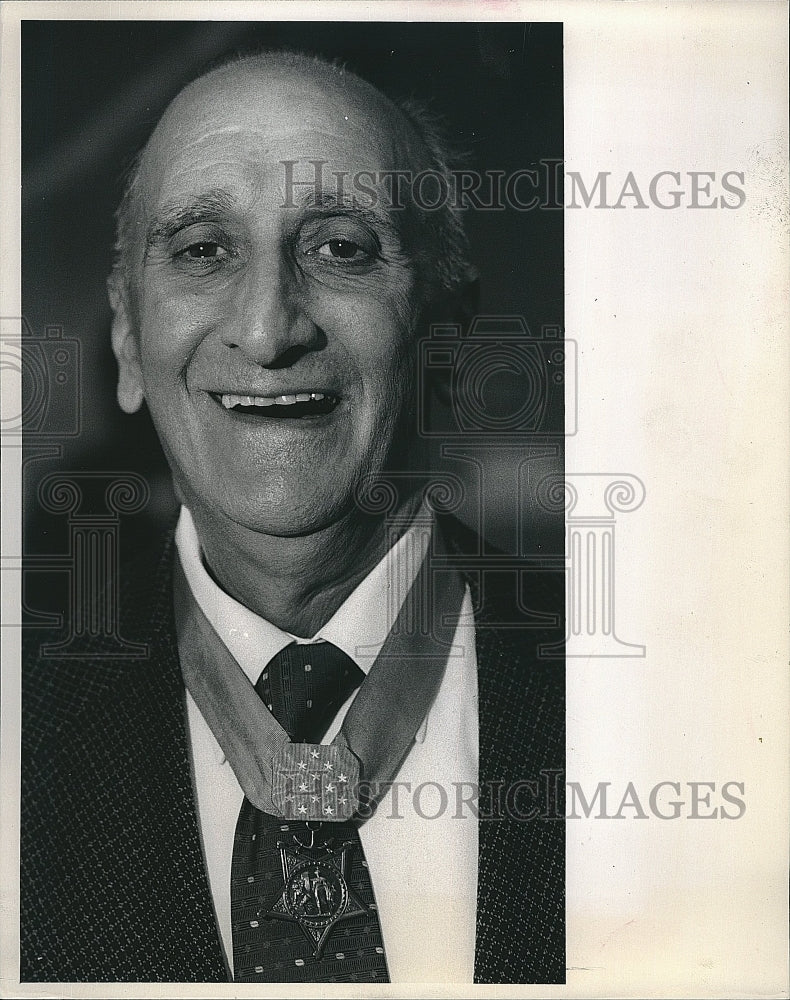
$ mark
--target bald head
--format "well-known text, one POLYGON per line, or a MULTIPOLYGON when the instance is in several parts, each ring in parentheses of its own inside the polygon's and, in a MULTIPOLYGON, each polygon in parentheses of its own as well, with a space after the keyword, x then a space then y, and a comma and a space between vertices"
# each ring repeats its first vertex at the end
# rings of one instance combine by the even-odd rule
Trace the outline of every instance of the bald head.
POLYGON ((414 104, 399 106, 366 81, 334 63, 300 53, 270 52, 233 60, 214 69, 185 87, 169 105, 136 162, 118 213, 115 278, 129 294, 134 292, 146 246, 148 223, 155 206, 191 181, 209 184, 212 168, 230 154, 230 140, 246 133, 245 163, 238 164, 239 171, 267 161, 277 167, 284 202, 296 191, 303 197, 321 187, 359 200, 360 175, 391 175, 371 196, 370 182, 361 187, 380 209, 389 210, 429 295, 450 296, 466 283, 471 272, 460 214, 448 204, 427 212, 405 195, 391 186, 395 173, 412 178, 424 170, 447 179, 450 171, 446 147, 431 116, 414 104), (355 151, 355 173, 342 176, 349 151, 355 151), (319 176, 315 164, 319 161, 337 168, 319 176))
POLYGON ((152 135, 149 148, 172 141, 185 143, 209 118, 232 131, 240 114, 254 115, 261 130, 281 133, 297 124, 314 130, 317 138, 335 133, 354 138, 363 146, 373 144, 394 162, 399 160, 415 169, 423 169, 431 155, 412 124, 393 102, 369 83, 340 66, 300 54, 276 52, 247 57, 223 64, 185 87, 170 104, 152 135))

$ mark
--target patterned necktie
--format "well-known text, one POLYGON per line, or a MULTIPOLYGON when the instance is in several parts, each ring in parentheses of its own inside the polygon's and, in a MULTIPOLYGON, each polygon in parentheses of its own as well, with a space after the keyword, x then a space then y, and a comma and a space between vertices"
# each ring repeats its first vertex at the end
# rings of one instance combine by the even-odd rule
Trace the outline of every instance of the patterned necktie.
MULTIPOLYGON (((283 820, 258 810, 245 797, 236 827, 231 875, 231 907, 235 982, 389 982, 373 889, 355 823, 308 823, 283 820)), ((262 672, 255 689, 295 743, 318 743, 337 712, 365 675, 347 655, 328 642, 290 645, 280 652, 262 672)))

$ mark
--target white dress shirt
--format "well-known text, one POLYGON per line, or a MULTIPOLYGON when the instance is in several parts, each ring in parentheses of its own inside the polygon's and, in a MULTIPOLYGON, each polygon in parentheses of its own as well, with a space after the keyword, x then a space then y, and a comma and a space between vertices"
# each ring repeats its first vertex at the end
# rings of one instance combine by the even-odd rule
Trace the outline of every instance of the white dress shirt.
MULTIPOLYGON (((477 880, 478 824, 468 800, 478 779, 477 671, 471 599, 467 590, 447 667, 436 696, 395 779, 397 785, 385 795, 373 816, 360 827, 360 837, 374 888, 391 982, 473 982, 477 880)), ((200 544, 190 512, 182 507, 175 540, 186 578, 199 606, 253 685, 270 659, 292 641, 330 641, 344 651, 367 674, 418 571, 428 538, 412 525, 313 638, 305 640, 286 633, 231 598, 210 577, 202 562, 200 544)), ((235 826, 244 796, 230 764, 191 696, 187 692, 187 711, 195 793, 208 878, 228 965, 232 969, 230 877, 235 826)), ((339 729, 354 694, 335 717, 323 741, 329 744, 339 729)))

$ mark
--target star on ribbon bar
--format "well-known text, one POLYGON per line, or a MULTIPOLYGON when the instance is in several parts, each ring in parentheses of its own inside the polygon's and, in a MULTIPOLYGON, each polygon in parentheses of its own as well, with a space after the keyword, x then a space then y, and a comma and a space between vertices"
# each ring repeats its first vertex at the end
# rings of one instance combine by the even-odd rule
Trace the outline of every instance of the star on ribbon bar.
POLYGON ((286 743, 272 759, 272 799, 275 807, 284 819, 317 820, 325 822, 341 822, 352 818, 359 805, 357 790, 359 782, 359 764, 353 753, 345 746, 334 744, 322 745, 286 743))

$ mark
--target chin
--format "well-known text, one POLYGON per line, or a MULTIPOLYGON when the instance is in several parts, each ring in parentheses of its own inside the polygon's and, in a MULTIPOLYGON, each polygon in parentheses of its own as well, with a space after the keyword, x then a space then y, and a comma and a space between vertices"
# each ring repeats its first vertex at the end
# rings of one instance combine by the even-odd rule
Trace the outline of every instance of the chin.
POLYGON ((283 462, 274 468, 271 461, 259 461, 256 467, 250 464, 240 476, 238 466, 227 463, 193 469, 187 475, 184 468, 173 468, 176 490, 193 513, 201 512, 204 520, 214 524, 217 530, 232 529, 233 525, 262 534, 283 537, 300 537, 326 529, 347 518, 361 520, 367 516, 357 501, 359 488, 371 471, 385 467, 384 455, 368 454, 362 462, 353 462, 348 450, 344 456, 324 456, 325 461, 307 460, 304 455, 297 455, 293 465, 283 462))
POLYGON ((204 500, 201 504, 214 521, 218 512, 222 515, 221 519, 258 533, 278 537, 300 537, 323 530, 336 523, 354 509, 353 490, 329 492, 321 489, 321 484, 315 483, 297 488, 276 482, 268 482, 266 490, 250 491, 232 496, 230 488, 218 497, 213 507, 208 507, 204 500))

